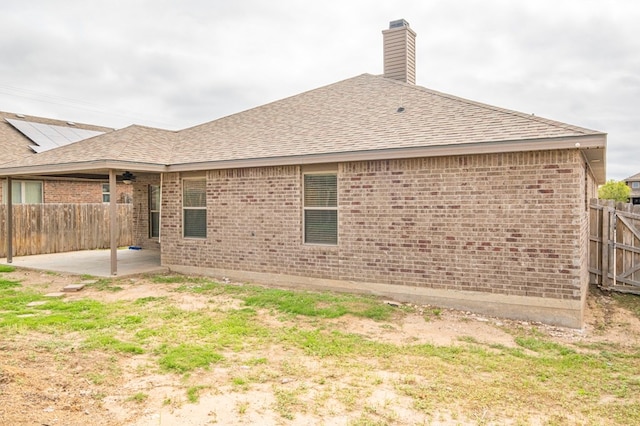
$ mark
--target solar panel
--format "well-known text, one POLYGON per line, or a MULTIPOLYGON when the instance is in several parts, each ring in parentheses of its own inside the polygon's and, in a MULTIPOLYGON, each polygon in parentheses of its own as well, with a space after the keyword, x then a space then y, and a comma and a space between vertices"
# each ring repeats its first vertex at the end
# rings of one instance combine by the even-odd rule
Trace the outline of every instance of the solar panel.
POLYGON ((30 146, 33 151, 37 153, 42 152, 99 135, 103 134, 104 132, 61 126, 10 119, 5 120, 36 144, 30 146))

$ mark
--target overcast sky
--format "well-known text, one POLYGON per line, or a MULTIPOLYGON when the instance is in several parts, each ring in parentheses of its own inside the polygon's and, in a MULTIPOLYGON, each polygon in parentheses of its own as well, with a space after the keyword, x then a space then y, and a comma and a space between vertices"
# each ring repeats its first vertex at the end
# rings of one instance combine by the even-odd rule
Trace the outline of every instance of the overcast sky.
POLYGON ((640 2, 636 0, 445 0, 382 1, 358 0, 268 0, 44 0, 14 1, 0 0, 0 110, 121 128, 133 123, 169 129, 185 128, 358 75, 382 73, 382 32, 392 20, 404 18, 417 34, 417 84, 454 95, 606 132, 608 136, 607 179, 621 179, 640 172, 640 2))

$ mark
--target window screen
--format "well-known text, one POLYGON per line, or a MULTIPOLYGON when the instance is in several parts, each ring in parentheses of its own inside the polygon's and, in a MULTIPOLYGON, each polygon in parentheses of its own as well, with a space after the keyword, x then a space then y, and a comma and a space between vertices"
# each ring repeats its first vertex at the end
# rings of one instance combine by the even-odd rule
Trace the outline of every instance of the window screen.
POLYGON ((206 238, 206 179, 185 179, 183 182, 183 227, 184 237, 197 238, 206 238))
POLYGON ((304 239, 305 243, 316 244, 322 244, 337 245, 337 174, 304 174, 304 239))

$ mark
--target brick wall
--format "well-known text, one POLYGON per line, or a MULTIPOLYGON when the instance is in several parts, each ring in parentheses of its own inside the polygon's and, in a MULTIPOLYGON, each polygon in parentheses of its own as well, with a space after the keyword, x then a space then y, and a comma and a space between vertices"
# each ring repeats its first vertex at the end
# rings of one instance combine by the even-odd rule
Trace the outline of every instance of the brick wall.
POLYGON ((342 279, 384 281, 388 283, 456 290, 466 290, 524 296, 559 298, 580 298, 579 254, 578 245, 581 228, 579 219, 583 213, 580 170, 582 166, 575 154, 565 151, 542 152, 429 158, 397 161, 354 163, 342 166, 340 194, 341 220, 342 279))
POLYGON ((182 239, 181 182, 179 174, 165 175, 163 186, 162 238, 163 262, 211 268, 221 268, 301 275, 316 277, 336 276, 339 272, 336 247, 302 246, 301 225, 301 179, 299 166, 223 170, 207 172, 207 215, 208 227, 206 240, 182 239))
MULTIPOLYGON (((66 180, 42 180, 43 202, 48 203, 102 203, 102 184, 108 182, 94 182, 66 180)), ((130 185, 118 184, 118 188, 117 203, 124 203, 131 202, 131 195, 132 193, 130 185)), ((0 202, 4 202, 3 196, 7 183, 6 179, 2 179, 3 191, 0 192, 0 202)))
POLYGON ((586 307, 586 297, 588 293, 588 289, 590 280, 589 265, 590 260, 589 256, 590 244, 590 204, 592 199, 597 199, 598 186, 594 177, 587 164, 585 164, 581 171, 582 184, 582 188, 584 192, 584 199, 585 205, 583 214, 580 218, 581 230, 579 247, 578 248, 580 255, 581 274, 580 278, 582 285, 581 300, 583 308, 586 307))
MULTIPOLYGON (((102 203, 103 199, 102 184, 107 182, 70 181, 62 180, 43 180, 44 203, 102 203)), ((122 203, 131 202, 132 187, 121 183, 117 185, 117 202, 122 203)))
POLYGON ((134 245, 149 249, 158 249, 159 238, 150 238, 149 211, 149 196, 148 189, 149 185, 160 185, 160 178, 158 174, 136 174, 136 181, 131 185, 133 192, 134 239, 134 245))
POLYGON ((102 183, 79 181, 51 181, 47 180, 43 182, 44 203, 102 203, 102 183))
POLYGON ((182 239, 181 176, 176 173, 164 175, 162 209, 162 264, 272 273, 451 290, 465 290, 486 293, 578 300, 582 298, 586 277, 584 272, 586 221, 585 198, 592 187, 578 150, 495 154, 346 163, 340 164, 338 171, 339 210, 339 245, 334 247, 302 245, 301 206, 301 169, 296 166, 207 171, 207 239, 182 239))
MULTIPOLYGON (((185 255, 184 246, 182 236, 182 225, 181 221, 182 215, 181 208, 182 198, 180 173, 165 173, 162 179, 161 226, 161 238, 160 242, 161 250, 161 260, 162 264, 181 264, 194 265, 191 258, 180 259, 180 257, 185 255)), ((207 240, 193 240, 192 243, 196 247, 208 244, 207 240)))
MULTIPOLYGON (((43 184, 43 203, 103 203, 102 190, 102 184, 107 182, 74 181, 72 180, 42 180, 43 184)), ((117 185, 117 203, 126 203, 131 202, 132 190, 131 185, 125 185, 121 183, 117 185)), ((0 193, 0 202, 4 202, 3 196, 4 190, 0 193)), ((3 180, 3 188, 6 188, 6 180, 3 180)))

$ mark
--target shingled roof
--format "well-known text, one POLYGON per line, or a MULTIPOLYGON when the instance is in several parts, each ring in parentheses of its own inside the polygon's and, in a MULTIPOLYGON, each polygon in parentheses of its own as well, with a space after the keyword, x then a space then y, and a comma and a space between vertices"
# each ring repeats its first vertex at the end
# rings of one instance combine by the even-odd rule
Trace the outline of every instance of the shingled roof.
POLYGON ((34 156, 34 151, 29 147, 34 145, 34 141, 19 131, 10 121, 17 122, 35 123, 71 129, 78 129, 104 133, 112 132, 115 129, 83 123, 78 123, 48 118, 32 116, 27 116, 17 113, 0 111, 0 147, 2 150, 2 158, 1 162, 15 161, 26 156, 34 156))
POLYGON ((622 179, 626 182, 633 181, 640 181, 640 173, 638 173, 636 174, 631 176, 624 179, 622 179))
POLYGON ((576 142, 583 148, 600 149, 603 155, 606 138, 604 133, 468 100, 380 76, 365 74, 180 131, 169 131, 138 126, 134 126, 29 157, 0 167, 0 176, 22 172, 60 171, 87 166, 129 168, 138 164, 138 170, 170 171, 285 164, 299 164, 360 159, 391 158, 438 155, 573 148, 576 142))
POLYGON ((299 156, 424 147, 430 147, 504 141, 522 141, 546 138, 571 137, 602 134, 599 132, 475 102, 383 77, 365 74, 185 130, 179 133, 180 144, 172 158, 172 164, 257 158, 299 156))
POLYGON ((83 168, 87 165, 107 163, 128 163, 144 165, 164 165, 170 158, 175 141, 175 131, 133 125, 128 127, 48 151, 27 157, 3 166, 4 167, 26 167, 49 166, 55 170, 57 165, 70 170, 78 171, 76 164, 83 168))

